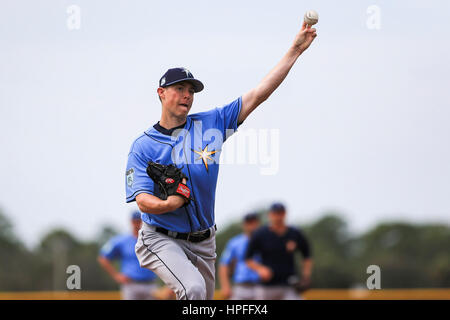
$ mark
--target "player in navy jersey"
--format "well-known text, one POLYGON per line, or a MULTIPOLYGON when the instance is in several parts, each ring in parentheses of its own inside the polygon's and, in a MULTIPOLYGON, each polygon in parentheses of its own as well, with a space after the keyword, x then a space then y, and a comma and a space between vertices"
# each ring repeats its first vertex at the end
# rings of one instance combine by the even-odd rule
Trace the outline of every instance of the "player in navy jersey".
POLYGON ((152 270, 176 293, 178 299, 212 299, 214 294, 215 278, 215 197, 219 168, 218 164, 223 143, 243 122, 249 114, 270 96, 285 78, 297 59, 310 45, 316 36, 316 30, 303 24, 292 45, 281 60, 256 87, 227 104, 204 112, 189 114, 194 100, 194 94, 203 90, 204 86, 187 68, 171 68, 160 78, 157 91, 162 107, 161 119, 135 140, 130 149, 126 169, 126 202, 136 201, 141 212, 143 223, 136 246, 136 253, 142 267, 152 270), (146 169, 150 161, 164 165, 175 164, 187 178, 183 181, 190 190, 191 201, 187 202, 183 197, 172 195, 163 200, 159 188, 147 174, 146 169))
POLYGON ((274 203, 271 207, 269 213, 269 226, 264 226, 253 233, 248 245, 246 256, 247 265, 252 269, 258 273, 261 279, 261 285, 258 291, 259 295, 258 299, 265 300, 293 300, 301 298, 295 290, 293 283, 298 281, 299 276, 295 267, 294 252, 299 251, 303 257, 302 269, 300 274, 303 286, 309 285, 312 271, 312 258, 310 245, 306 238, 300 230, 291 226, 286 225, 285 221, 286 211, 285 206, 280 203, 274 203), (254 259, 254 255, 259 255, 260 261, 254 259))
POLYGON ((245 214, 242 224, 243 233, 236 236, 229 240, 222 254, 220 261, 219 274, 222 296, 225 299, 231 298, 231 300, 251 300, 256 299, 258 284, 260 280, 258 274, 247 266, 245 260, 245 256, 249 240, 251 235, 260 225, 260 220, 258 214, 254 213, 245 214), (233 288, 231 289, 229 277, 232 272, 233 276, 233 288))

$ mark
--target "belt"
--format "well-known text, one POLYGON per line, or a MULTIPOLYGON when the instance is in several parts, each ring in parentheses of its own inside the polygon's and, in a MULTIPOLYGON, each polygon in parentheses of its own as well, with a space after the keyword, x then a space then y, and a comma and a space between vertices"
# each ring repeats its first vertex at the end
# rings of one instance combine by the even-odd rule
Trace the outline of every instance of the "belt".
MULTIPOLYGON (((186 240, 191 242, 196 243, 203 241, 207 239, 211 236, 211 228, 204 230, 195 232, 185 233, 176 232, 167 230, 167 229, 160 227, 155 227, 155 231, 166 235, 176 239, 186 240)), ((215 224, 213 229, 217 230, 217 228, 215 224)))

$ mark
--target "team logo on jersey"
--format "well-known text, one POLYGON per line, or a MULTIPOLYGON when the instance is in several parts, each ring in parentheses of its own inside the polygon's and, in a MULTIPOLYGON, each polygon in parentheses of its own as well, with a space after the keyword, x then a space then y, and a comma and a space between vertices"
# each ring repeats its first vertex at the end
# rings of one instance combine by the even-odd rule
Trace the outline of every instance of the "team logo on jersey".
POLYGON ((197 151, 193 149, 190 149, 195 153, 199 155, 199 156, 196 160, 202 159, 202 160, 207 172, 208 172, 208 160, 213 161, 215 160, 210 156, 212 155, 221 150, 210 151, 208 150, 208 146, 207 144, 203 150, 199 147, 199 151, 197 151))
POLYGON ((297 247, 297 245, 295 241, 291 240, 289 240, 288 242, 287 240, 286 246, 286 250, 289 252, 293 252, 297 247))
POLYGON ((130 169, 126 171, 126 179, 128 187, 131 187, 133 183, 134 179, 134 170, 135 169, 131 168, 130 169))

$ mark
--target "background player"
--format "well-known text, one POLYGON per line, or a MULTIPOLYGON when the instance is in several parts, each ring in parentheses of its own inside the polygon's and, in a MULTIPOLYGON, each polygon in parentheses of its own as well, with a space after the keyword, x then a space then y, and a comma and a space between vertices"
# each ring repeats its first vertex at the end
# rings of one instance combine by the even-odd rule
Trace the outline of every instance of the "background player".
POLYGON ((143 215, 143 223, 136 246, 136 252, 140 265, 154 271, 176 294, 178 299, 213 299, 215 284, 215 263, 216 257, 215 234, 216 230, 214 209, 216 188, 218 175, 220 151, 231 130, 234 132, 250 113, 269 97, 283 81, 298 58, 310 45, 316 36, 316 30, 309 27, 304 23, 287 52, 279 62, 257 86, 225 106, 204 112, 188 115, 193 103, 195 93, 203 89, 203 84, 193 76, 191 72, 184 68, 169 69, 160 79, 157 92, 162 105, 161 120, 134 141, 130 149, 126 171, 126 202, 136 201, 143 215), (171 195, 166 198, 161 196, 161 190, 147 174, 148 162, 153 162, 163 165, 175 164, 188 179, 186 186, 178 185, 183 194, 192 196, 191 202, 178 195, 171 195))
POLYGON ((107 242, 101 249, 98 261, 101 265, 121 287, 121 294, 123 299, 128 300, 148 300, 155 299, 154 295, 159 287, 155 284, 156 276, 152 271, 140 267, 138 260, 135 253, 135 246, 137 239, 138 232, 141 227, 142 220, 138 211, 132 213, 131 218, 132 234, 120 235, 114 237, 107 242), (112 263, 113 260, 120 260, 121 266, 119 272, 112 263))
POLYGON ((311 249, 307 240, 301 231, 291 226, 287 226, 285 222, 286 210, 283 204, 279 203, 275 203, 270 207, 269 216, 269 225, 261 228, 254 232, 250 240, 246 254, 247 265, 258 273, 261 279, 260 295, 259 299, 266 300, 293 300, 301 298, 292 285, 293 279, 297 279, 297 273, 295 269, 294 253, 298 249, 302 254, 304 259, 302 265, 301 275, 302 277, 301 281, 304 286, 309 285, 312 271, 311 249), (251 257, 260 255, 261 263, 251 257))
POLYGON ((219 278, 221 286, 221 293, 223 298, 227 299, 231 297, 232 300, 253 300, 257 298, 256 290, 259 282, 259 275, 253 270, 248 267, 245 261, 245 255, 250 237, 253 231, 257 229, 260 225, 260 220, 258 214, 254 213, 246 214, 242 222, 243 233, 230 239, 224 250, 220 261, 219 274, 219 278), (233 275, 233 289, 231 289, 230 279, 229 278, 232 273, 233 275))

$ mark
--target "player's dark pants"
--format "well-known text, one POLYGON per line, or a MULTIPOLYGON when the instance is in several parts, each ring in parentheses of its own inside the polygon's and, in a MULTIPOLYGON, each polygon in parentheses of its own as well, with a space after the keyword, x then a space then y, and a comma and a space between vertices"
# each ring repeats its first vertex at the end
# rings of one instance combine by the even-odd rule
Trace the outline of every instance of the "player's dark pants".
POLYGON ((184 240, 176 239, 155 231, 153 227, 144 222, 139 234, 135 249, 140 265, 151 270, 161 278, 169 288, 173 290, 179 300, 196 300, 213 299, 215 287, 215 261, 216 259, 215 228, 211 226, 211 236, 207 239, 198 243, 195 243, 184 240))

